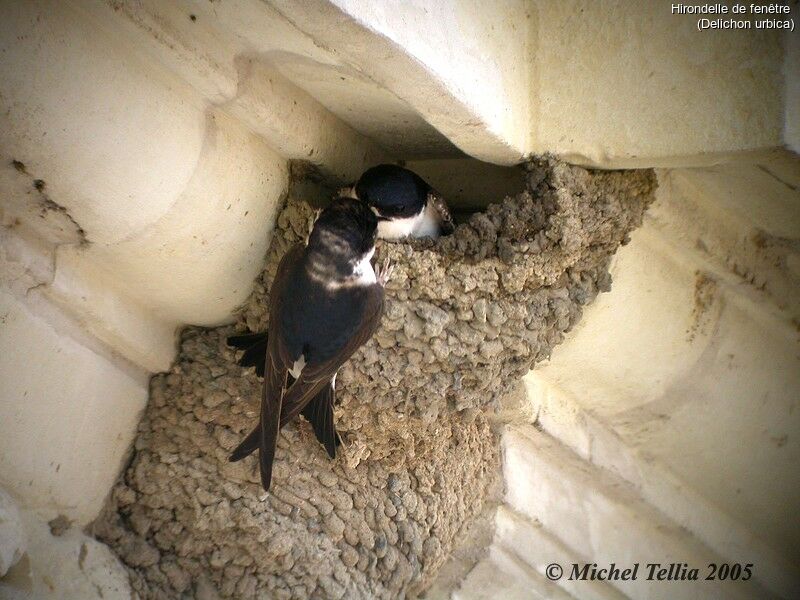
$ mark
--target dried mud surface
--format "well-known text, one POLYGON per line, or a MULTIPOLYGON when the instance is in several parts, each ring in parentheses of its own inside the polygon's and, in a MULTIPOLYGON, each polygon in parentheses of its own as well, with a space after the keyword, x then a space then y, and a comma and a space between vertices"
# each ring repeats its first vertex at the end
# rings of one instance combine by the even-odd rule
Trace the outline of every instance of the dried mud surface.
POLYGON ((480 513, 499 474, 499 442, 488 421, 493 407, 535 363, 545 358, 581 316, 583 306, 610 287, 609 258, 639 223, 656 187, 652 171, 592 172, 542 157, 528 164, 528 189, 471 217, 446 239, 379 246, 378 256, 390 256, 396 270, 387 290, 387 306, 379 332, 341 370, 337 379, 337 428, 346 441, 335 461, 330 461, 303 419, 286 427, 279 441, 271 493, 262 493, 255 457, 231 465, 228 454, 257 421, 260 381, 251 370, 238 367, 223 339, 233 331, 266 329, 268 288, 278 261, 288 247, 304 238, 313 209, 292 199, 280 214, 264 270, 235 327, 184 330, 179 358, 170 372, 153 377, 149 404, 139 428, 132 457, 95 526, 95 534, 111 546, 130 570, 134 587, 143 598, 398 598, 424 590, 463 534, 464 526, 480 513))

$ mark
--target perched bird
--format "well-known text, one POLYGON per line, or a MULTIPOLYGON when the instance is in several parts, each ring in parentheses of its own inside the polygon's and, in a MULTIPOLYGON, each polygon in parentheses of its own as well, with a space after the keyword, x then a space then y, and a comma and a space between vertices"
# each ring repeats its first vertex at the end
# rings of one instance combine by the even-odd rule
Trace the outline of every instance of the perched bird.
MULTIPOLYGON (((434 238, 452 233, 453 223, 448 207, 440 195, 420 177, 411 171, 397 165, 385 164, 371 168, 364 172, 356 183, 340 190, 340 196, 361 200, 371 207, 378 220, 378 238, 390 240, 398 240, 407 237, 430 237, 434 238)), ((226 339, 229 345, 245 351, 238 361, 241 366, 255 367, 257 375, 263 376, 268 340, 266 331, 233 336, 226 339)))
POLYGON ((407 237, 418 238, 428 237, 435 238, 452 233, 454 226, 450 212, 445 201, 431 186, 415 173, 398 165, 382 164, 366 170, 354 185, 344 188, 340 191, 341 195, 358 199, 365 202, 371 207, 378 217, 378 237, 387 240, 399 240, 407 237))
POLYGON ((334 458, 338 439, 333 420, 336 373, 345 361, 372 336, 379 324, 383 311, 384 287, 391 273, 388 262, 376 273, 370 262, 375 249, 377 218, 365 203, 346 198, 337 198, 319 214, 306 244, 297 244, 286 253, 279 264, 270 292, 269 336, 260 333, 263 349, 257 353, 262 363, 256 367, 265 377, 262 394, 260 423, 231 454, 230 461, 238 461, 258 449, 262 486, 269 490, 277 438, 280 428, 301 413, 311 422, 315 435, 334 458))

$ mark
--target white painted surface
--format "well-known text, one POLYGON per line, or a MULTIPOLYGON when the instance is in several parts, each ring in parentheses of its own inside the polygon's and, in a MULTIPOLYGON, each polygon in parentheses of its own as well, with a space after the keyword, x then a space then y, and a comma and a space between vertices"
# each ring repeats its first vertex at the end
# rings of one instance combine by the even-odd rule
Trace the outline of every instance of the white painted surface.
POLYGON ((607 582, 599 581, 570 581, 568 576, 572 562, 590 563, 595 559, 587 545, 575 549, 567 547, 557 535, 548 531, 540 522, 531 519, 507 505, 498 507, 496 518, 496 545, 505 549, 507 553, 512 553, 542 577, 546 577, 547 566, 556 562, 567 573, 567 577, 560 580, 558 585, 573 597, 583 600, 622 600, 626 596, 607 582))
POLYGON ((613 471, 632 483, 643 498, 727 559, 758 563, 757 577, 778 594, 791 598, 800 587, 797 551, 800 533, 793 515, 800 501, 800 444, 793 433, 799 430, 800 364, 796 326, 800 312, 797 293, 800 278, 794 267, 800 223, 797 184, 800 177, 798 158, 785 154, 752 156, 749 162, 711 168, 660 172, 659 198, 630 244, 619 251, 612 267, 613 291, 598 298, 566 341, 554 351, 550 363, 534 371, 526 382, 541 425, 591 463, 613 471))
POLYGON ((7 169, 12 158, 23 162, 32 178, 43 179, 53 200, 65 206, 98 245, 117 242, 155 222, 186 186, 193 173, 203 142, 205 123, 203 107, 184 84, 136 55, 120 40, 94 26, 64 3, 33 0, 29 2, 3 2, 0 27, 2 110, 0 114, 0 144, 3 169, 7 169))
POLYGON ((110 356, 97 353, 71 337, 69 332, 34 314, 29 307, 6 291, 0 292, 0 399, 0 485, 12 493, 22 507, 35 511, 48 521, 61 513, 83 526, 95 517, 121 466, 147 398, 147 375, 120 364, 110 356))
POLYGON ((27 552, 19 562, 0 582, 0 597, 7 600, 138 600, 138 595, 131 589, 127 571, 107 546, 82 533, 79 529, 73 527, 58 536, 52 535, 49 526, 30 513, 24 513, 23 518, 29 541, 27 552))
MULTIPOLYGON (((443 0, 436 2, 421 0, 391 0, 367 3, 356 0, 334 0, 335 4, 348 16, 398 45, 403 52, 425 67, 427 77, 400 81, 389 89, 410 103, 421 102, 421 89, 435 82, 440 85, 481 122, 482 128, 506 142, 509 155, 515 151, 521 154, 528 148, 530 131, 529 86, 528 61, 519 57, 530 57, 529 32, 530 11, 525 0, 508 0, 501 2, 484 2, 477 0, 443 0)), ((423 106, 424 114, 466 152, 481 157, 480 149, 458 143, 467 133, 466 123, 452 123, 447 115, 439 114, 444 106, 437 107, 431 102, 423 106)))
MULTIPOLYGON (((622 569, 637 563, 685 563, 699 568, 721 560, 718 556, 683 529, 671 522, 643 501, 629 484, 607 472, 592 469, 558 442, 531 426, 510 427, 504 436, 504 468, 507 487, 507 502, 512 509, 539 523, 568 549, 570 556, 583 555, 586 559, 570 561, 580 564, 586 562, 606 566, 614 563, 622 569)), ((608 581, 610 585, 629 597, 645 599, 676 598, 768 598, 772 596, 752 580, 747 582, 737 581, 673 581, 665 582, 649 581, 643 576, 633 581, 608 581)), ((556 561, 519 545, 513 548, 521 559, 529 561, 538 572, 543 572, 548 564, 556 561)), ((567 579, 562 583, 577 591, 586 586, 567 579)), ((586 597, 582 590, 577 597, 586 597)), ((509 534, 501 528, 499 534, 509 534)), ((741 562, 750 562, 743 556, 741 562)))
POLYGON ((0 487, 0 579, 20 560, 27 549, 28 542, 20 514, 16 504, 11 496, 0 487))
POLYGON ((639 166, 689 166, 717 162, 737 152, 780 145, 796 136, 792 106, 796 85, 784 86, 783 34, 779 31, 759 32, 697 31, 693 16, 670 14, 669 6, 627 0, 623 2, 516 2, 488 3, 471 0, 438 2, 360 2, 356 0, 317 0, 302 3, 274 0, 270 4, 342 61, 403 100, 464 152, 490 162, 513 164, 529 152, 554 152, 574 161, 606 167, 639 166))
MULTIPOLYGON (((117 2, 98 0, 85 7, 87 16, 99 26, 128 36, 127 43, 169 69, 175 76, 188 82, 206 101, 239 119, 284 158, 306 160, 341 180, 353 180, 368 166, 388 159, 382 144, 398 137, 385 130, 382 136, 366 138, 358 132, 376 131, 376 119, 388 120, 398 109, 401 114, 392 117, 405 125, 413 113, 394 97, 363 77, 358 70, 346 65, 333 53, 327 51, 266 3, 259 0, 234 0, 222 3, 199 2, 188 0, 167 3, 151 0, 140 2, 117 2), (387 101, 391 102, 391 108, 374 114, 387 101)), ((415 114, 415 128, 431 139, 430 127, 415 114)), ((446 141, 437 140, 437 144, 449 147, 446 141)), ((394 141, 402 147, 403 139, 394 141)))
POLYGON ((453 592, 452 600, 493 600, 500 597, 506 600, 570 600, 574 597, 532 569, 507 549, 492 545, 487 559, 480 562, 468 575, 460 587, 453 592))
POLYGON ((83 228, 90 245, 76 246, 73 240, 51 251, 55 267, 44 291, 99 338, 145 368, 152 370, 166 369, 174 353, 174 332, 178 324, 189 322, 212 324, 222 322, 247 296, 266 249, 276 206, 287 188, 287 164, 239 122, 207 106, 196 91, 164 67, 131 49, 124 36, 115 35, 64 3, 41 2, 9 3, 0 30, 2 98, 0 116, 0 146, 3 150, 0 183, 7 192, 3 207, 4 223, 22 222, 19 227, 55 242, 51 232, 38 230, 41 199, 32 184, 41 179, 48 199, 62 207, 72 220, 61 225, 83 228), (12 159, 24 164, 24 173, 11 166, 12 159))
POLYGON ((80 251, 70 250, 76 258, 83 252, 94 264, 110 273, 116 273, 125 293, 152 307, 155 315, 173 323, 217 324, 229 317, 231 310, 247 299, 252 281, 260 271, 279 202, 288 184, 288 175, 284 161, 238 123, 224 114, 208 112, 204 146, 192 177, 170 207, 154 223, 117 244, 80 251))
POLYGON ((528 56, 528 34, 523 1, 488 3, 447 1, 434 3, 396 1, 379 3, 270 0, 271 5, 324 48, 333 51, 339 59, 404 102, 464 152, 486 161, 509 165, 519 162, 527 148, 528 131, 528 74, 520 57, 528 56))
POLYGON ((781 31, 697 31, 697 15, 670 15, 671 3, 604 0, 588 3, 577 0, 559 2, 535 1, 530 3, 535 24, 534 42, 531 50, 532 142, 529 150, 555 152, 577 162, 607 166, 694 166, 705 156, 782 145, 784 124, 781 31))

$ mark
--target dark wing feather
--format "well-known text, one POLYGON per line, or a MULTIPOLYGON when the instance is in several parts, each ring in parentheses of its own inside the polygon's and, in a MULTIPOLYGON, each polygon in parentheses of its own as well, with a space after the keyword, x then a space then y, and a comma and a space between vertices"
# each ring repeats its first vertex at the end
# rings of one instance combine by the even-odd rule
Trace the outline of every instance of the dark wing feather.
POLYGON ((267 341, 265 338, 263 346, 260 344, 252 347, 245 351, 239 361, 239 364, 246 367, 249 366, 254 366, 257 377, 264 377, 265 370, 266 352, 267 341))
POLYGON ((230 336, 226 339, 227 345, 239 349, 246 349, 254 344, 266 340, 267 332, 248 333, 230 336))
POLYGON ((263 488, 268 491, 271 481, 272 468, 280 425, 283 398, 285 393, 286 379, 290 362, 287 351, 281 341, 281 336, 277 334, 269 337, 265 381, 262 396, 260 421, 261 433, 259 448, 259 455, 261 479, 263 488))
POLYGON ((254 367, 258 376, 263 377, 268 343, 268 336, 267 332, 260 332, 227 337, 226 341, 229 346, 244 350, 244 352, 237 362, 240 366, 247 367, 254 367))
POLYGON ((272 466, 280 423, 282 400, 291 361, 280 330, 280 310, 288 280, 302 256, 304 245, 298 244, 286 253, 279 264, 270 292, 270 333, 268 337, 265 365, 266 373, 262 394, 260 423, 256 430, 247 436, 231 454, 230 460, 240 460, 259 447, 261 476, 263 488, 269 490, 271 478, 272 466))
POLYGON ((259 423, 238 446, 234 449, 229 457, 229 462, 236 462, 248 456, 258 448, 261 428, 259 423))
POLYGON ((281 415, 281 425, 290 421, 298 415, 308 402, 318 394, 331 380, 342 364, 347 361, 357 349, 369 340, 379 325, 383 311, 384 291, 382 286, 376 284, 369 288, 364 310, 364 316, 358 327, 340 350, 329 359, 318 363, 311 362, 305 365, 298 379, 284 394, 281 415))
MULTIPOLYGON (((335 439, 334 454, 330 452, 327 440, 330 436, 325 421, 329 414, 331 424, 333 424, 333 407, 335 400, 335 392, 332 385, 325 388, 313 398, 300 413, 311 423, 318 441, 325 446, 332 458, 335 458, 335 446, 341 444, 334 427, 333 434, 335 439), (326 410, 329 404, 331 409, 326 410)), ((232 462, 236 462, 247 456, 258 449, 261 435, 260 422, 238 446, 228 459, 232 462)), ((294 378, 288 373, 286 386, 288 387, 294 382, 294 378)), ((281 430, 287 423, 281 419, 280 426, 281 430)))
POLYGON ((335 458, 337 442, 337 436, 335 428, 333 410, 335 399, 335 391, 332 380, 302 409, 301 413, 310 423, 317 439, 325 448, 331 458, 335 458))

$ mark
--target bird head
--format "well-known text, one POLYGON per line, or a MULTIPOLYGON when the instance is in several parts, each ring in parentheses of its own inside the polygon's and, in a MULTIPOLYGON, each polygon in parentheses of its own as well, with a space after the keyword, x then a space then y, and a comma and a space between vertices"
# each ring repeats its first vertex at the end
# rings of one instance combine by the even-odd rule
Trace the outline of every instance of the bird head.
POLYGON ((437 238, 441 235, 449 233, 451 229, 446 221, 449 217, 444 200, 430 185, 414 172, 398 165, 382 164, 371 168, 364 172, 355 185, 341 189, 340 194, 359 199, 367 204, 374 212, 378 220, 378 237, 390 240, 396 240, 408 237, 428 237, 437 238), (431 205, 431 198, 436 198, 439 206, 445 206, 446 218, 431 205))
POLYGON ((309 235, 308 246, 309 251, 326 257, 345 270, 374 252, 377 233, 377 217, 365 203, 349 198, 338 197, 321 211, 309 235))

